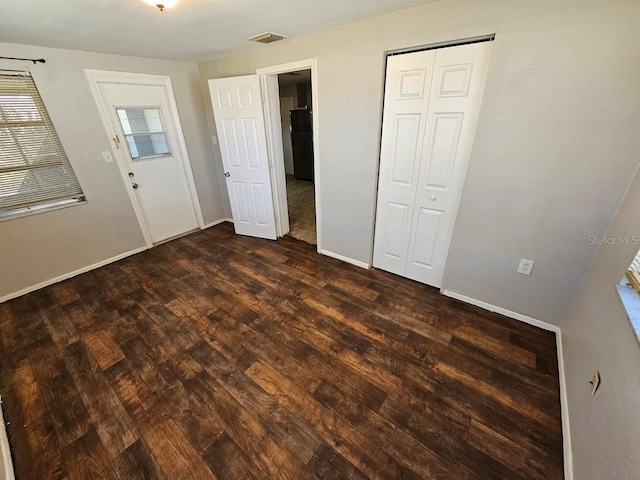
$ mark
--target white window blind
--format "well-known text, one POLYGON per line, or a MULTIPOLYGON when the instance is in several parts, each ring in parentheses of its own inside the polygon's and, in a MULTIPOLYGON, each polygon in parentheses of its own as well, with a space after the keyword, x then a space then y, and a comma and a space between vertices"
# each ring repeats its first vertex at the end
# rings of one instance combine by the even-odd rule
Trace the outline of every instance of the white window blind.
POLYGON ((631 285, 636 291, 640 293, 640 251, 634 259, 632 263, 626 273, 626 276, 629 281, 631 285))
POLYGON ((0 74, 0 216, 13 213, 71 201, 84 201, 83 193, 46 110, 32 77, 27 74, 14 75, 0 74))

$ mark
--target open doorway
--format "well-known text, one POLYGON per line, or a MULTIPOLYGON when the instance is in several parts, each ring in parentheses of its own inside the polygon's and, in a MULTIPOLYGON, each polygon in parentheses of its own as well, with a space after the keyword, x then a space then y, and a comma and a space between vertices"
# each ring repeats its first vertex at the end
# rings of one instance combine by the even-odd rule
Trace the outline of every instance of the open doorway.
POLYGON ((322 228, 321 205, 319 191, 321 192, 318 145, 318 107, 317 64, 315 59, 307 59, 291 63, 261 68, 256 71, 260 80, 264 102, 264 113, 271 181, 277 237, 289 235, 311 244, 315 244, 318 252, 324 253, 322 246, 322 228))
POLYGON ((289 235, 295 238, 311 244, 317 245, 314 175, 313 125, 311 69, 278 74, 278 80, 284 168, 286 179, 286 193, 289 221, 289 235))

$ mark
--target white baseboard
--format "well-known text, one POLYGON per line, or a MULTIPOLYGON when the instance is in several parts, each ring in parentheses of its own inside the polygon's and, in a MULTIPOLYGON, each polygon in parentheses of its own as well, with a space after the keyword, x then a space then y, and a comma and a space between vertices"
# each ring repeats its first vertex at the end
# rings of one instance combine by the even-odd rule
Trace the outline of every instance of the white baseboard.
POLYGON ((222 223, 227 222, 233 223, 233 219, 227 218, 223 218, 218 220, 217 220, 208 224, 205 224, 202 229, 204 230, 205 229, 218 225, 222 223))
POLYGON ((146 250, 148 248, 145 246, 115 256, 62 275, 53 278, 1 297, 0 298, 0 303, 13 299, 32 292, 51 285, 76 276, 101 267, 146 250))
POLYGON ((11 457, 2 410, 0 407, 0 480, 14 480, 14 472, 11 457))
POLYGON ((497 313, 548 331, 556 332, 560 332, 560 327, 544 321, 500 307, 448 290, 442 289, 441 293, 446 296, 456 299, 469 304, 474 305, 489 311, 497 313))
POLYGON ((508 317, 555 333, 559 376, 560 399, 563 442, 564 476, 565 480, 573 480, 573 468, 571 442, 567 397, 565 372, 561 330, 559 326, 500 307, 448 290, 440 290, 443 295, 474 305, 489 311, 501 314, 508 317))
POLYGON ((570 426, 569 417, 568 406, 567 389, 565 371, 561 329, 556 332, 557 353, 559 377, 561 412, 563 443, 564 475, 565 480, 573 480, 573 465, 570 426))
POLYGON ((329 251, 321 249, 318 253, 352 264, 365 269, 370 269, 372 265, 367 263, 352 259, 348 257, 329 251))

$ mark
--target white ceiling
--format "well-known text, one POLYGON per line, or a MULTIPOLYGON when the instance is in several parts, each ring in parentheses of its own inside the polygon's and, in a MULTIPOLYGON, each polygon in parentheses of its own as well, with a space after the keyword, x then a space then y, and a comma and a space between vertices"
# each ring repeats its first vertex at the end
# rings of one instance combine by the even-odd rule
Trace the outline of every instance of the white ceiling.
POLYGON ((204 60, 248 48, 269 48, 269 45, 256 45, 246 41, 247 37, 267 31, 273 31, 293 38, 329 27, 429 2, 436 0, 181 0, 177 6, 162 12, 140 0, 0 0, 0 42, 26 44, 155 58, 183 60, 204 60))

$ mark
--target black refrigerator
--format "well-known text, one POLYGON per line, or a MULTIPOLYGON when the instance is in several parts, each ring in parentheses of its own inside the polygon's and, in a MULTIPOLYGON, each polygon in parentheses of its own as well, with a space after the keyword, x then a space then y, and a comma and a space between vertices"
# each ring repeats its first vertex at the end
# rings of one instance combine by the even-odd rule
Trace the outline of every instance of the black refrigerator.
POLYGON ((293 158, 294 170, 294 175, 298 180, 314 181, 314 164, 312 114, 311 110, 305 109, 290 110, 291 137, 293 158))

